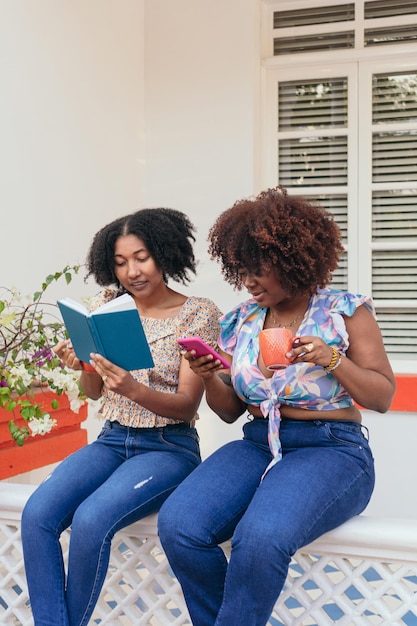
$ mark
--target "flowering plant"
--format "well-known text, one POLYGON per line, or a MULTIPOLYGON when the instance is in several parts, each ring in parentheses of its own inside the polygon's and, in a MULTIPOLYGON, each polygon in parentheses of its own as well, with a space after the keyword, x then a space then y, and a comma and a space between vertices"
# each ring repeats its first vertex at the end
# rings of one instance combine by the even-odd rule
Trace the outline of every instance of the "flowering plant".
MULTIPOLYGON (((46 434, 56 425, 56 421, 34 399, 34 387, 45 387, 54 391, 58 396, 64 393, 69 397, 71 409, 76 412, 87 401, 79 385, 79 372, 67 370, 52 349, 57 343, 67 338, 64 324, 57 316, 57 305, 43 302, 43 296, 49 285, 63 277, 67 284, 71 282, 73 275, 78 273, 79 266, 67 266, 61 271, 46 277, 39 291, 35 292, 30 302, 25 302, 20 293, 13 288, 0 287, 0 406, 14 415, 8 424, 11 436, 20 447, 30 435, 46 434), (18 412, 27 425, 20 427, 14 422, 18 412)), ((55 398, 50 405, 55 409, 59 403, 55 398)))

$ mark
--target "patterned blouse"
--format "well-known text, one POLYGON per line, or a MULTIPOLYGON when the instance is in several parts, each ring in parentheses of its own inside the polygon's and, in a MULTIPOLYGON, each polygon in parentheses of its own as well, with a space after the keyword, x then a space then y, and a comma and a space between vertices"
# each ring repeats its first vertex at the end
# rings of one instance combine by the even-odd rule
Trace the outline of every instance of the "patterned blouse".
MULTIPOLYGON (((186 301, 175 318, 158 319, 141 316, 141 320, 150 348, 155 365, 153 368, 131 371, 133 378, 154 390, 167 393, 176 394, 179 379, 179 371, 182 359, 181 350, 176 340, 181 337, 197 335, 216 349, 219 332, 219 319, 221 312, 212 300, 207 298, 190 296, 186 301)), ((104 388, 100 413, 102 417, 111 421, 117 420, 121 424, 132 427, 162 427, 168 424, 179 423, 179 420, 167 418, 156 414, 124 396, 104 388)), ((94 297, 91 302, 92 310, 119 295, 114 290, 104 289, 101 293, 94 297)), ((199 418, 197 413, 195 419, 199 418)))
MULTIPOLYGON (((265 378, 258 366, 259 346, 258 334, 263 328, 267 309, 259 307, 254 299, 242 303, 230 312, 220 318, 221 331, 219 346, 226 352, 233 356, 231 371, 233 386, 238 396, 247 404, 259 406, 263 415, 269 418, 269 444, 274 457, 273 464, 281 458, 281 446, 279 440, 280 405, 284 404, 293 407, 324 411, 353 406, 352 398, 331 373, 327 373, 322 366, 309 363, 295 364, 274 372, 271 378, 265 378)), ((341 354, 345 354, 349 346, 349 339, 343 316, 352 316, 358 306, 365 305, 375 317, 375 309, 371 298, 333 289, 320 289, 310 299, 308 308, 297 332, 297 336, 304 335, 317 336, 330 346, 336 348, 341 354)))

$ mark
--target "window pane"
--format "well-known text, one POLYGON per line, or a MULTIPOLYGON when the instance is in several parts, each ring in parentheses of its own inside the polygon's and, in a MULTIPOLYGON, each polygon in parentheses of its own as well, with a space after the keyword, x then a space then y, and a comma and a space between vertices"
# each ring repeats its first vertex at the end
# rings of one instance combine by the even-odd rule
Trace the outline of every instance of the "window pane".
POLYGON ((411 182, 417 180, 417 130, 415 131, 409 131, 374 133, 372 141, 373 162, 372 166, 373 182, 411 182))
POLYGON ((347 126, 348 109, 347 90, 347 78, 335 78, 330 81, 315 80, 307 82, 296 81, 279 83, 278 92, 278 109, 279 130, 283 131, 293 129, 302 130, 326 128, 338 128, 347 126))
POLYGON ((395 308, 390 307, 389 309, 377 309, 377 317, 387 352, 390 358, 401 360, 409 360, 417 357, 417 318, 415 309, 395 308))
POLYGON ((400 190, 374 191, 372 195, 372 237, 373 241, 379 241, 400 240, 404 241, 413 240, 417 242, 417 189, 403 189, 400 190))
POLYGON ((415 24, 411 24, 410 26, 398 26, 379 28, 369 28, 365 29, 364 38, 366 47, 391 44, 400 44, 416 40, 417 36, 415 24))
POLYGON ((417 13, 417 4, 416 0, 395 0, 395 2, 392 0, 372 0, 365 2, 365 8, 364 6, 365 19, 371 19, 385 17, 391 17, 399 15, 404 15, 417 13))
POLYGON ((330 23, 354 20, 355 12, 355 7, 353 2, 340 5, 332 6, 319 6, 308 9, 283 11, 275 11, 273 15, 273 25, 274 29, 281 28, 290 28, 299 26, 312 25, 324 23, 330 23))
POLYGON ((417 73, 407 74, 399 74, 379 74, 373 76, 373 107, 372 120, 373 124, 381 124, 405 122, 415 122, 417 119, 417 73))
POLYGON ((280 140, 279 145, 279 180, 280 184, 287 187, 296 186, 314 186, 347 185, 347 137, 305 137, 301 139, 280 140))
POLYGON ((417 250, 387 250, 385 251, 373 251, 372 258, 372 294, 375 299, 407 300, 416 298, 417 290, 417 250))
POLYGON ((274 54, 276 56, 287 54, 296 53, 315 52, 327 50, 343 49, 354 48, 354 31, 347 31, 343 32, 339 32, 290 37, 274 38, 273 42, 274 54))

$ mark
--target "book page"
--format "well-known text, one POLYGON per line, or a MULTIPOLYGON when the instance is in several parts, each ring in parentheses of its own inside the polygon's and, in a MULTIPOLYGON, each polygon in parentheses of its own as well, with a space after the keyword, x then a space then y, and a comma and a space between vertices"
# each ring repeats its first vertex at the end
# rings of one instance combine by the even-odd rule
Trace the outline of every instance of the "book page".
POLYGON ((77 301, 71 298, 70 299, 69 297, 58 300, 58 306, 60 302, 61 303, 74 310, 86 316, 88 315, 88 311, 85 306, 80 303, 77 301))
POLYGON ((102 313, 108 313, 114 311, 122 311, 127 310, 136 309, 136 305, 134 299, 128 294, 124 294, 104 304, 99 307, 92 312, 91 315, 94 315, 102 313))

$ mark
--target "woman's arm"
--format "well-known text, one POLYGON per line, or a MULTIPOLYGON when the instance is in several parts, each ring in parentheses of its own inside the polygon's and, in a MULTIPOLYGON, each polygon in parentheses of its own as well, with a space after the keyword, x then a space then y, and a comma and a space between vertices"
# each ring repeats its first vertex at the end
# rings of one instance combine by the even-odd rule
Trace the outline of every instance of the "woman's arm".
POLYGON ((234 423, 246 410, 247 406, 236 394, 231 383, 230 376, 222 372, 220 372, 204 380, 207 404, 225 423, 234 423))
POLYGON ((156 414, 164 417, 187 422, 191 422, 195 416, 203 394, 204 388, 202 382, 191 369, 186 362, 182 360, 179 373, 179 381, 176 393, 162 392, 154 390, 135 380, 129 372, 115 365, 100 355, 95 354, 92 360, 94 367, 104 380, 106 388, 124 396, 156 414))
MULTIPOLYGON (((189 362, 190 369, 194 371, 203 381, 205 389, 207 405, 223 420, 228 423, 233 423, 243 414, 246 409, 246 405, 236 394, 231 383, 230 374, 221 369, 221 365, 214 365, 212 355, 206 355, 199 358, 194 358, 194 351, 189 351, 184 354, 184 358, 189 362)), ((219 352, 229 363, 232 357, 221 350, 219 352)))
POLYGON ((379 327, 373 315, 363 305, 357 308, 353 316, 344 318, 349 337, 349 348, 347 352, 347 358, 342 358, 340 366, 332 372, 337 379, 350 394, 357 403, 365 408, 385 413, 390 407, 396 389, 395 377, 388 359, 379 327))
MULTIPOLYGON (((395 378, 384 347, 381 333, 378 325, 371 312, 362 304, 356 310, 351 317, 344 316, 347 331, 349 336, 349 348, 345 356, 341 356, 340 363, 330 372, 340 383, 357 403, 365 408, 385 413, 390 407, 395 391, 395 378)), ((293 362, 311 362, 324 367, 328 366, 332 358, 332 348, 318 337, 308 336, 301 336, 299 342, 287 355, 293 357, 293 362)))
POLYGON ((54 351, 61 360, 65 366, 76 371, 82 371, 80 378, 80 385, 82 390, 87 397, 93 400, 99 399, 102 395, 103 383, 101 376, 97 373, 84 370, 83 364, 76 356, 70 341, 66 340, 59 343, 54 347, 54 351))
POLYGON ((100 375, 96 373, 83 370, 81 374, 80 381, 80 385, 85 395, 89 398, 93 400, 98 400, 102 396, 103 388, 103 381, 100 375))

